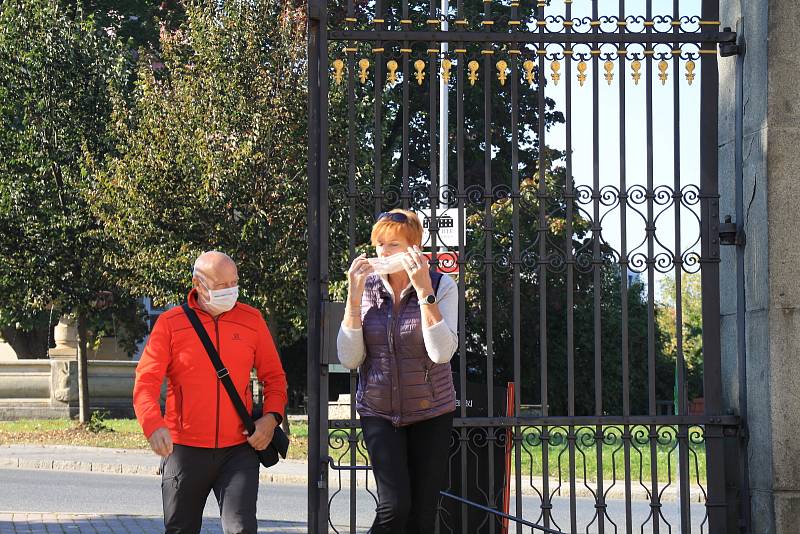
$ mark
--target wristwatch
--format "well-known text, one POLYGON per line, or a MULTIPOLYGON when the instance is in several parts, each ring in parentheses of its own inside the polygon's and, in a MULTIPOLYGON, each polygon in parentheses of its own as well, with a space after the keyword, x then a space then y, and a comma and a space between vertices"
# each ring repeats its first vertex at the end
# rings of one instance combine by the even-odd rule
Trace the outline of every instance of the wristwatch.
POLYGON ((437 301, 436 297, 434 293, 432 293, 428 295, 419 299, 419 304, 422 306, 431 305, 436 303, 437 301))
POLYGON ((269 412, 267 413, 273 415, 279 426, 282 424, 283 417, 279 413, 275 412, 269 412))

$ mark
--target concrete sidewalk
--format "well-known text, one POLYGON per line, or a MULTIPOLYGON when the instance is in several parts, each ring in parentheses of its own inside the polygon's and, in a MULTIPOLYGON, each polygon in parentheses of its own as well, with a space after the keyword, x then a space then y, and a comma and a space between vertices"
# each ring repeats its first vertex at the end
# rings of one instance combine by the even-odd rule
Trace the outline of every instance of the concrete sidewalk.
MULTIPOLYGON (((161 459, 152 452, 147 450, 51 445, 1 445, 0 450, 0 468, 40 469, 51 470, 125 474, 130 475, 156 475, 161 459)), ((305 485, 307 481, 307 465, 304 461, 290 460, 281 460, 278 464, 268 469, 260 469, 260 481, 269 483, 305 485)))
MULTIPOLYGON (((145 516, 95 514, 37 513, 0 512, 0 534, 134 534, 161 534, 164 530, 163 517, 145 516)), ((258 532, 268 534, 282 534, 307 533, 306 523, 278 521, 258 520, 258 532)), ((201 534, 222 534, 221 521, 217 518, 204 517, 201 534)))

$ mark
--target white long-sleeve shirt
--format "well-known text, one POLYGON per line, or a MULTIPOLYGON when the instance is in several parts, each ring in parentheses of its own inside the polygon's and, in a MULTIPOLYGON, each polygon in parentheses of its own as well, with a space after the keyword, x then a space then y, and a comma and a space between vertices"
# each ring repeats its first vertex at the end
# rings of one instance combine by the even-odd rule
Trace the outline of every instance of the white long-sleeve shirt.
MULTIPOLYGON (((443 275, 436 293, 438 306, 442 317, 441 321, 429 327, 422 327, 423 339, 429 358, 435 363, 448 363, 458 348, 457 322, 458 318, 458 289, 454 280, 449 275, 443 275)), ((337 339, 337 347, 339 362, 348 369, 356 369, 362 364, 366 356, 366 351, 362 328, 352 329, 341 324, 337 339)), ((386 276, 380 275, 381 280, 394 301, 395 296, 386 276)), ((404 298, 410 291, 414 291, 413 287, 410 282, 401 292, 400 299, 404 298)))

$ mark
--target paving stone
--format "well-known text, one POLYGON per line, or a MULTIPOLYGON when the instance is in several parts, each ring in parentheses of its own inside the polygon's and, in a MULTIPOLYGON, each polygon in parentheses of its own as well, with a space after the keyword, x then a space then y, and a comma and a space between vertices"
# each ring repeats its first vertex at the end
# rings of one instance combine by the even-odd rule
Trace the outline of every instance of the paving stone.
MULTIPOLYGON (((0 514, 0 534, 161 534, 163 530, 163 518, 159 516, 143 516, 121 515, 41 513, 4 512, 0 514)), ((259 520, 258 534, 287 534, 304 533, 307 529, 306 525, 279 521, 259 520)), ((222 534, 221 521, 217 518, 205 518, 201 534, 222 534)))

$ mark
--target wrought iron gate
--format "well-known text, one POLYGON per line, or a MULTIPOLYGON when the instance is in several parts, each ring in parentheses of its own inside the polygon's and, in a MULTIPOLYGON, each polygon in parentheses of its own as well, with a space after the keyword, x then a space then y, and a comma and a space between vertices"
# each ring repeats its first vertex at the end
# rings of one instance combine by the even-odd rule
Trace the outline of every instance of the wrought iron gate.
POLYGON ((454 0, 447 11, 427 0, 312 0, 309 7, 310 134, 309 263, 309 523, 311 532, 365 532, 376 496, 354 406, 344 405, 345 414, 328 419, 331 392, 356 392, 356 373, 337 375, 335 345, 349 261, 365 249, 374 215, 397 206, 419 211, 427 222, 432 265, 458 277, 460 350, 452 360, 460 401, 452 439, 449 486, 441 503, 437 531, 473 533, 533 530, 532 523, 555 532, 738 532, 736 460, 739 419, 722 412, 719 312, 720 215, 717 173, 718 49, 735 43, 736 33, 719 28, 718 0, 454 0), (702 353, 684 333, 683 284, 699 275, 702 305, 702 353), (664 324, 656 290, 670 275, 675 304, 664 324), (511 524, 486 513, 486 509, 509 513, 511 524), (673 325, 670 349, 662 336, 673 325))

